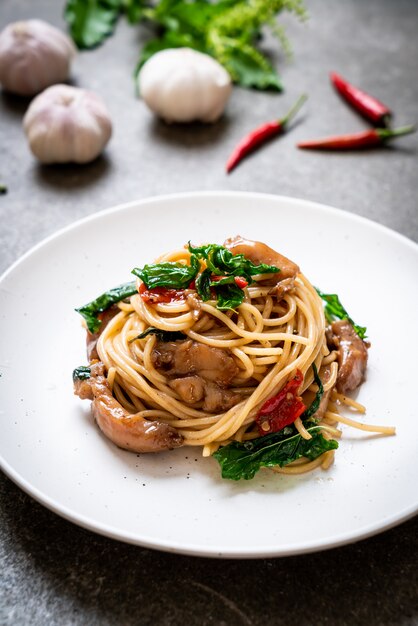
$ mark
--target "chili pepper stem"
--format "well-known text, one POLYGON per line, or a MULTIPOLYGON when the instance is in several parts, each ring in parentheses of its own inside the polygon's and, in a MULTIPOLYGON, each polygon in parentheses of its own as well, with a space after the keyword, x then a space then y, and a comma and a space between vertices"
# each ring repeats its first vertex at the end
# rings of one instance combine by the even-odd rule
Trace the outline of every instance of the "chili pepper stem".
POLYGON ((307 99, 308 97, 306 94, 302 94, 284 117, 279 120, 280 125, 283 127, 287 126, 287 125, 291 119, 293 119, 304 103, 307 99))
POLYGON ((402 136, 416 132, 417 128, 416 125, 407 125, 409 126, 400 127, 395 129, 385 128, 379 129, 375 129, 380 138, 384 141, 400 136, 402 136))

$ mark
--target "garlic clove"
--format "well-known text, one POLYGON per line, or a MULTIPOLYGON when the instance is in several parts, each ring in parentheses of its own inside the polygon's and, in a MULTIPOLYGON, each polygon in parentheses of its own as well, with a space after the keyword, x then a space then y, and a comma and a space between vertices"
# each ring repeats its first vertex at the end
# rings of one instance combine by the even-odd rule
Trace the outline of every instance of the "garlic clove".
POLYGON ((56 85, 49 88, 33 99, 23 119, 23 127, 28 140, 31 151, 44 164, 76 162, 74 163, 86 163, 95 159, 103 150, 110 138, 112 131, 112 126, 109 114, 103 100, 96 94, 86 90, 66 85, 56 85))
POLYGON ((25 96, 30 96, 40 92, 48 86, 68 80, 71 61, 77 52, 74 45, 68 36, 58 29, 44 21, 37 19, 26 20, 12 23, 5 27, 0 34, 0 82, 5 90, 25 96))
POLYGON ((227 71, 214 59, 208 55, 188 48, 165 49, 153 55, 143 66, 139 74, 138 81, 140 95, 151 110, 159 116, 169 122, 188 122, 196 120, 207 122, 214 122, 221 116, 232 91, 231 79, 227 71))

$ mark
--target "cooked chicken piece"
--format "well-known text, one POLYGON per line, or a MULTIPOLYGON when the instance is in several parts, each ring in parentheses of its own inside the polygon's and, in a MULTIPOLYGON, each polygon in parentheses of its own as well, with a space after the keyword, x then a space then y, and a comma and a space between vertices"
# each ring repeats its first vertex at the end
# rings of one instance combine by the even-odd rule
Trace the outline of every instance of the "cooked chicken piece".
POLYGON ((155 367, 169 377, 173 377, 169 384, 178 394, 183 401, 190 404, 203 400, 203 410, 214 413, 227 410, 236 404, 242 399, 240 395, 226 389, 237 374, 239 370, 232 356, 226 351, 215 348, 190 340, 171 342, 158 342, 152 353, 152 359, 155 367))
POLYGON ((364 380, 368 357, 367 344, 358 336, 350 322, 347 320, 340 320, 332 323, 330 328, 327 333, 327 342, 330 349, 336 348, 338 352, 338 360, 339 368, 336 385, 338 391, 344 394, 357 388, 364 380))
POLYGON ((146 452, 156 452, 180 447, 183 443, 183 437, 172 427, 162 422, 146 420, 137 414, 129 414, 113 396, 104 375, 104 364, 100 361, 91 365, 91 375, 89 379, 82 381, 82 385, 75 384, 75 394, 82 393, 81 398, 92 398, 92 413, 99 427, 108 438, 119 447, 139 453, 146 452), (90 389, 89 396, 86 386, 88 382, 90 389))
POLYGON ((227 410, 239 402, 243 398, 238 394, 221 387, 216 383, 205 380, 199 376, 193 375, 180 378, 175 378, 168 383, 178 394, 184 402, 191 404, 204 400, 202 407, 204 411, 215 413, 222 412, 227 410))
POLYGON ((86 399, 93 400, 93 395, 91 382, 90 378, 81 380, 77 378, 73 378, 74 390, 75 395, 77 395, 80 399, 84 400, 86 399))
POLYGON ((223 412, 228 410, 243 399, 239 394, 226 389, 224 389, 215 383, 211 382, 205 382, 205 396, 203 406, 203 410, 213 413, 223 412))
POLYGON ((195 375, 172 379, 169 383, 169 386, 175 390, 176 392, 184 402, 191 404, 198 402, 203 399, 205 392, 205 384, 202 378, 195 375))
POLYGON ((245 239, 240 236, 227 239, 223 245, 230 250, 235 255, 242 254, 256 265, 263 263, 280 268, 280 273, 275 276, 275 280, 283 281, 284 279, 295 278, 300 270, 298 266, 290 260, 263 243, 245 239))
POLYGON ((228 386, 237 374, 239 370, 233 358, 227 351, 216 348, 191 340, 186 341, 164 342, 158 342, 152 353, 152 360, 155 367, 171 377, 179 377, 194 374, 196 374, 207 381, 215 382, 222 387, 228 386))
POLYGON ((89 361, 95 360, 100 358, 97 352, 97 342, 100 336, 108 324, 115 316, 121 310, 115 305, 113 305, 107 309, 98 315, 98 316, 101 321, 100 327, 96 333, 91 333, 87 331, 86 345, 87 347, 87 356, 89 361))

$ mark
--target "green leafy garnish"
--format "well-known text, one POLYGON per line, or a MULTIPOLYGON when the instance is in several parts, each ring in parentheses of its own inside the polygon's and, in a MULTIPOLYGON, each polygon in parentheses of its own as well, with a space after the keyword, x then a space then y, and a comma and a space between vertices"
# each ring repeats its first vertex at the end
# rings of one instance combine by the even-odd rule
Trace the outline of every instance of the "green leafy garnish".
POLYGON ((191 255, 205 260, 207 268, 196 280, 196 290, 204 302, 212 297, 211 290, 213 289, 217 298, 217 308, 221 310, 234 309, 244 301, 244 291, 235 282, 235 277, 243 278, 249 285, 253 282, 252 277, 259 274, 280 272, 279 268, 265 264, 254 264, 242 254, 234 255, 226 247, 216 244, 209 244, 194 248, 189 242, 188 248, 191 255), (212 276, 217 276, 215 281, 212 276))
POLYGON ((114 304, 123 300, 128 297, 137 293, 136 282, 132 280, 132 282, 125 283, 109 290, 94 300, 79 308, 74 309, 81 314, 86 321, 88 330, 92 333, 98 332, 101 322, 98 315, 109 308, 114 304))
POLYGON ((124 4, 124 0, 68 0, 65 10, 64 16, 70 28, 70 32, 74 41, 79 48, 92 48, 102 43, 104 39, 112 34, 118 18, 124 4))
POLYGON ((276 23, 276 16, 283 11, 288 11, 303 19, 306 15, 302 0, 207 0, 103 0, 67 0, 65 15, 73 39, 80 48, 91 48, 103 42, 113 31, 120 15, 124 13, 131 24, 143 22, 154 29, 154 35, 142 49, 137 67, 137 73, 144 63, 155 53, 166 48, 189 47, 213 56, 224 66, 236 83, 244 87, 282 91, 282 83, 276 71, 260 46, 264 28, 269 27, 288 53, 290 47, 282 29, 276 23))
POLYGON ((180 262, 169 262, 146 265, 142 268, 136 268, 131 272, 142 280, 148 289, 159 287, 178 289, 185 289, 195 280, 196 290, 200 298, 204 301, 216 297, 218 309, 225 310, 234 309, 243 302, 245 294, 243 289, 235 283, 235 278, 242 278, 249 284, 253 282, 252 277, 259 274, 280 272, 279 268, 265 264, 255 265, 243 255, 233 255, 231 251, 223 246, 216 244, 210 244, 199 247, 192 247, 189 241, 188 247, 190 254, 190 266, 180 262), (206 262, 207 268, 200 273, 200 258, 206 262))
POLYGON ((157 287, 164 287, 178 289, 183 289, 188 287, 191 282, 195 279, 200 268, 200 264, 196 256, 192 256, 190 260, 190 266, 179 262, 168 262, 156 264, 150 264, 146 265, 142 268, 133 268, 132 273, 140 278, 149 289, 157 287))
POLYGON ((72 376, 74 381, 79 380, 86 380, 90 378, 91 374, 91 370, 89 366, 79 366, 73 370, 72 376))
POLYGON ((303 456, 312 461, 325 452, 339 448, 336 440, 329 440, 324 437, 319 426, 314 426, 306 430, 312 435, 311 439, 303 439, 299 433, 294 434, 294 428, 286 427, 281 431, 243 443, 233 442, 217 450, 213 455, 219 462, 222 472, 222 478, 236 480, 243 479, 247 480, 252 479, 257 471, 262 467, 271 467, 278 466, 283 467, 303 456))
POLYGON ((198 247, 193 247, 189 241, 188 248, 191 254, 205 260, 207 267, 211 270, 213 274, 221 276, 228 275, 244 277, 250 284, 253 275, 268 273, 276 273, 280 272, 280 268, 264 264, 257 265, 252 262, 241 254, 234 255, 231 251, 223 246, 216 244, 210 244, 198 247))
POLYGON ((214 289, 216 293, 217 299, 217 303, 216 305, 219 310, 233 310, 237 308, 243 302, 244 298, 244 291, 235 284, 228 284, 220 285, 215 283, 214 289))
POLYGON ((318 410, 324 391, 323 385, 318 373, 315 363, 312 363, 312 365, 314 376, 314 380, 318 387, 318 391, 316 392, 315 397, 311 404, 304 412, 301 416, 301 419, 304 420, 310 419, 316 412, 318 410))
POLYGON ((341 303, 337 294, 326 294, 322 292, 317 288, 316 289, 318 294, 326 303, 324 310, 325 316, 328 322, 331 323, 337 319, 344 320, 342 319, 347 319, 353 327, 356 332, 363 341, 366 337, 367 327, 362 327, 356 324, 349 315, 341 303))
POLYGON ((154 327, 150 327, 131 341, 133 341, 136 339, 142 339, 151 334, 155 334, 158 340, 170 342, 187 339, 187 335, 180 331, 168 331, 160 329, 154 327))
POLYGON ((205 301, 209 300, 212 296, 210 287, 211 283, 211 277, 212 273, 210 269, 206 268, 202 273, 198 275, 195 282, 196 284, 196 288, 197 292, 202 300, 205 301))

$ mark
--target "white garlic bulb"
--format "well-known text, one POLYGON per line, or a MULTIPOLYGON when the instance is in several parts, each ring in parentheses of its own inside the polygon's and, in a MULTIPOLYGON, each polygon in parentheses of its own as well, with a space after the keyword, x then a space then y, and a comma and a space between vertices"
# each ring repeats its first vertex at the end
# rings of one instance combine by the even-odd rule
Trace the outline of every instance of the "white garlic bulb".
POLYGON ((6 90, 25 96, 30 96, 40 92, 47 87, 68 80, 70 63, 76 52, 74 45, 67 35, 46 22, 36 19, 25 21, 10 23, 0 34, 0 82, 6 90))
POLYGON ((150 109, 168 122, 189 122, 195 120, 206 122, 215 122, 223 112, 232 90, 231 79, 227 71, 214 59, 210 56, 189 48, 164 49, 153 55, 143 66, 138 76, 140 94, 150 109))
POLYGON ((35 97, 31 103, 23 119, 23 125, 32 153, 43 163, 65 163, 69 162, 86 163, 96 158, 102 151, 111 136, 112 126, 109 114, 105 105, 101 98, 94 93, 83 89, 64 85, 54 85, 35 97))

